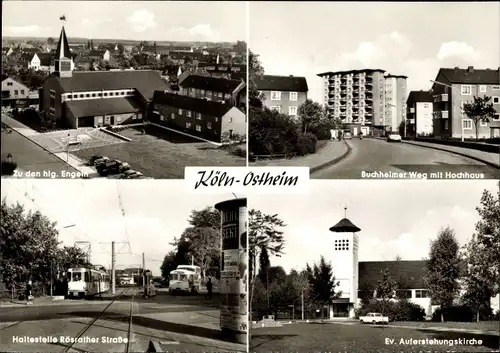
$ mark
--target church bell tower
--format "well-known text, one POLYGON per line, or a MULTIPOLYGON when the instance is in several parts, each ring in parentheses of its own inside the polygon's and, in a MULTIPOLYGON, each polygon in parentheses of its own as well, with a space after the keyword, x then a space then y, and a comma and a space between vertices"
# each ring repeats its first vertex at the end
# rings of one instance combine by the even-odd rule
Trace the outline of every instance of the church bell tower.
POLYGON ((54 64, 55 74, 61 77, 72 77, 72 73, 74 66, 73 60, 65 30, 64 23, 66 21, 66 17, 64 15, 59 18, 63 23, 55 56, 54 64))

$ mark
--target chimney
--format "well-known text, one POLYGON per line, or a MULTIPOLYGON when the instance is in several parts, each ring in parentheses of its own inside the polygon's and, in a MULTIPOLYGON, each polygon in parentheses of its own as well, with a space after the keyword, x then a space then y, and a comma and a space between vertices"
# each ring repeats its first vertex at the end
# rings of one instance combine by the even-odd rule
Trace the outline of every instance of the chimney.
POLYGON ((469 66, 467 70, 468 72, 473 73, 474 71, 474 67, 473 66, 469 66))

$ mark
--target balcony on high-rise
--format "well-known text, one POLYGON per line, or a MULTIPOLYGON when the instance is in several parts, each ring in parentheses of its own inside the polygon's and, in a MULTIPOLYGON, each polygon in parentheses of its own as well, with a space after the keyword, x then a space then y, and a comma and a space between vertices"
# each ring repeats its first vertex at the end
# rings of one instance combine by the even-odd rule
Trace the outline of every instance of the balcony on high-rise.
POLYGON ((440 113, 440 118, 443 119, 448 119, 449 117, 449 111, 447 110, 441 110, 440 113))

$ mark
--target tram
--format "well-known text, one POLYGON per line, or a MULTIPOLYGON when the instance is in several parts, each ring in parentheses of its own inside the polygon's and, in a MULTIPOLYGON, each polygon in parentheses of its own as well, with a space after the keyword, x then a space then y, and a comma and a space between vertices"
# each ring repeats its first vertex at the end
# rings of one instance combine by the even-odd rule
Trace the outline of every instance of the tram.
POLYGON ((70 268, 67 273, 68 285, 68 297, 78 297, 83 298, 107 292, 110 288, 110 276, 106 272, 89 268, 70 268))

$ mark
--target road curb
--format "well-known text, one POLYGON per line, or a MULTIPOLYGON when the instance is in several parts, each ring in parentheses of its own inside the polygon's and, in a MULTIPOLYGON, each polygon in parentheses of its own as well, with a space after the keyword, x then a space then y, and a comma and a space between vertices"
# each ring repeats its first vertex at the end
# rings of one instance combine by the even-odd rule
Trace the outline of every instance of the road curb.
MULTIPOLYGON (((15 128, 11 127, 8 123, 2 121, 3 125, 4 124, 21 136, 26 139, 38 146, 51 155, 55 157, 63 162, 75 171, 79 173, 81 172, 76 168, 54 153, 49 150, 45 147, 36 141, 33 140, 21 133, 15 128)), ((16 119, 12 118, 10 118, 14 120, 16 119)))
POLYGON ((463 153, 455 151, 452 151, 447 149, 434 146, 421 145, 416 143, 414 143, 411 141, 404 140, 401 142, 415 146, 424 148, 428 148, 442 151, 462 156, 463 157, 469 158, 487 165, 496 169, 500 170, 500 166, 496 164, 478 157, 473 156, 463 153))
POLYGON ((345 152, 340 156, 334 159, 314 167, 310 168, 310 175, 330 166, 334 165, 347 158, 352 152, 352 147, 348 144, 346 140, 343 140, 343 141, 347 147, 347 151, 345 152))

